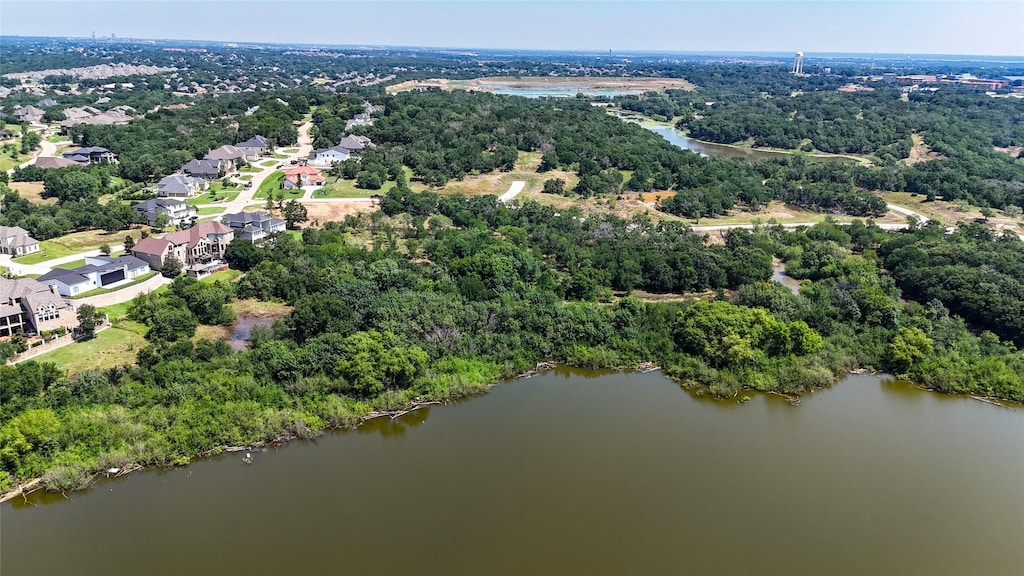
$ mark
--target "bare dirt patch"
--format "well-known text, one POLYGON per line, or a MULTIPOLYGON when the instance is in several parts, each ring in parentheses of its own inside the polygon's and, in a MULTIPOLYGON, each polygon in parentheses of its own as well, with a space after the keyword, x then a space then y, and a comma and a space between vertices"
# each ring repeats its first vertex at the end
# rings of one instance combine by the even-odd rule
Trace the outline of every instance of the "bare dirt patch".
POLYGON ((913 145, 909 153, 909 157, 900 161, 909 166, 921 162, 943 158, 945 158, 944 155, 933 151, 923 140, 921 136, 917 134, 911 134, 913 145))
POLYGON ((53 205, 57 203, 58 198, 42 198, 44 186, 43 182, 10 182, 8 185, 11 189, 17 191, 21 197, 35 204, 46 205, 53 205))
POLYGON ((1004 153, 1009 155, 1014 158, 1020 158, 1023 147, 1019 146, 1009 146, 1007 147, 992 147, 995 151, 1004 153))
POLYGON ((335 221, 343 221, 346 216, 353 215, 364 212, 372 212, 378 209, 377 205, 364 202, 347 202, 343 199, 339 199, 331 202, 305 202, 301 203, 306 207, 308 220, 307 224, 318 222, 335 221))

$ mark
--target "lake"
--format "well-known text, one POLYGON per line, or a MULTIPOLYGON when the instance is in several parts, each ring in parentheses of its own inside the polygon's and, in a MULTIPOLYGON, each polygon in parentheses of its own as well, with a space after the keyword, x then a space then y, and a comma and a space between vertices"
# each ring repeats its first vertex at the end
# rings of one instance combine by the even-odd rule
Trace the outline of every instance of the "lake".
POLYGON ((183 469, 137 473, 68 497, 40 492, 0 507, 2 575, 122 575, 355 573, 362 574, 784 574, 788 575, 951 574, 1018 575, 1024 565, 1024 412, 921 391, 905 383, 855 375, 792 406, 777 397, 751 393, 749 403, 698 398, 660 375, 556 371, 498 386, 483 397, 417 411, 395 420, 377 419, 359 428, 254 454, 251 466, 237 453, 195 463, 183 469))
MULTIPOLYGON (((653 132, 658 134, 671 143, 681 148, 695 152, 702 155, 714 156, 726 158, 738 158, 750 161, 787 157, 792 154, 785 152, 737 147, 698 141, 684 136, 671 126, 645 125, 644 127, 653 132)), ((854 160, 838 156, 807 156, 808 160, 815 162, 854 162, 854 160)))

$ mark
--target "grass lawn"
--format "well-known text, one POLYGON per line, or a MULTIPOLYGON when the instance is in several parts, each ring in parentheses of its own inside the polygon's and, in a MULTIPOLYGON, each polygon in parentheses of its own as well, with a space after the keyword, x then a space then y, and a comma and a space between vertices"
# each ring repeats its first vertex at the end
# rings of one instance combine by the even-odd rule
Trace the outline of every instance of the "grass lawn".
POLYGON ((283 159, 287 158, 287 154, 274 153, 269 155, 270 158, 279 159, 283 159))
POLYGON ((284 154, 294 154, 298 152, 300 148, 286 148, 280 151, 280 152, 284 154))
POLYGON ((271 175, 262 182, 258 190, 254 196, 255 199, 265 199, 270 195, 275 198, 278 192, 283 192, 286 199, 301 198, 306 192, 300 189, 288 190, 281 190, 280 186, 285 174, 282 170, 271 175))
POLYGON ((276 160, 271 159, 273 160, 266 160, 259 163, 260 166, 268 167, 272 167, 277 165, 280 163, 276 160))
POLYGON ((228 270, 220 271, 205 277, 199 280, 200 282, 211 283, 218 281, 229 283, 234 281, 240 277, 243 273, 238 270, 230 269, 228 270))
POLYGON ((102 230, 93 230, 74 233, 57 238, 40 242, 41 251, 15 259, 16 262, 23 264, 34 264, 53 259, 71 255, 77 253, 97 249, 104 244, 121 244, 126 236, 130 235, 137 242, 141 236, 141 230, 136 229, 129 231, 120 231, 113 233, 108 233, 102 230))
POLYGON ((260 172, 260 169, 255 167, 251 165, 247 165, 238 169, 239 172, 246 173, 253 173, 260 172))
POLYGON ((143 336, 146 330, 144 326, 130 321, 122 321, 109 328, 98 333, 94 339, 77 342, 33 358, 37 362, 51 362, 70 374, 80 373, 89 370, 100 370, 117 366, 131 365, 135 363, 137 350, 145 346, 146 342, 143 336))
MULTIPOLYGON (((13 158, 9 153, 4 153, 0 158, 0 171, 7 171, 27 161, 31 158, 31 155, 27 154, 26 155, 18 154, 13 158)), ((15 141, 15 149, 20 149, 20 139, 15 141)))
POLYGON ((337 179, 326 186, 314 192, 313 198, 367 198, 373 195, 384 195, 386 186, 379 190, 372 190, 355 188, 355 180, 337 179))
POLYGON ((226 208, 216 207, 201 207, 196 209, 199 216, 206 216, 220 214, 224 212, 226 208))
POLYGON ((208 204, 220 202, 229 202, 235 199, 239 194, 240 190, 228 191, 221 190, 216 191, 212 188, 210 190, 201 195, 190 198, 185 203, 193 206, 201 204, 208 204))
POLYGON ((54 135, 49 137, 49 141, 55 143, 62 143, 71 142, 71 138, 68 136, 58 135, 54 135))
POLYGON ((152 271, 137 278, 131 282, 117 287, 118 288, 99 288, 92 290, 74 296, 71 298, 75 299, 113 292, 138 284, 147 280, 158 274, 158 271, 152 271))
POLYGON ((246 182, 251 180, 253 176, 250 174, 245 174, 247 175, 242 175, 237 178, 238 180, 242 181, 246 181, 246 182))

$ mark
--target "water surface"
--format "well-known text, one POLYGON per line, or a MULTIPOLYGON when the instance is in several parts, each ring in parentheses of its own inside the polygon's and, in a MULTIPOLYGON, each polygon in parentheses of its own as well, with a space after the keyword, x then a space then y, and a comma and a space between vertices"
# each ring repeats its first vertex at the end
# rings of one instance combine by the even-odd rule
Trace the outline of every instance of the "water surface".
POLYGON ((904 384, 860 375, 808 397, 796 408, 775 397, 752 394, 747 404, 698 399, 658 374, 600 374, 561 371, 495 387, 488 395, 454 405, 421 410, 394 421, 380 418, 359 429, 256 454, 250 466, 236 453, 173 471, 135 474, 69 497, 41 493, 0 507, 2 575, 339 574, 702 574, 862 575, 867 574, 1020 575, 1024 562, 1024 413, 970 400, 923 392, 904 384))

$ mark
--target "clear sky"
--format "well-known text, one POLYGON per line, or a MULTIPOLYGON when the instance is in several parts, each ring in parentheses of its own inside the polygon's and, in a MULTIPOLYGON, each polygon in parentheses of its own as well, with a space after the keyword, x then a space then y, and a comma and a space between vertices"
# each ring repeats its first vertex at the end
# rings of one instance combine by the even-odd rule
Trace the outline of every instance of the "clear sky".
POLYGON ((852 2, 833 0, 797 1, 751 0, 626 2, 622 1, 446 1, 414 0, 406 2, 329 0, 314 1, 258 0, 140 0, 99 2, 91 0, 1 0, 0 5, 0 35, 65 36, 111 35, 135 38, 410 46, 576 50, 732 51, 786 51, 939 54, 1024 55, 1024 0, 990 1, 871 0, 852 2))

